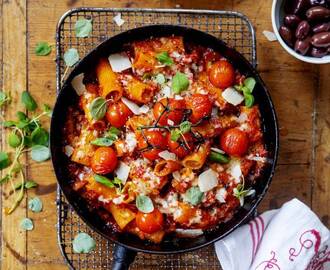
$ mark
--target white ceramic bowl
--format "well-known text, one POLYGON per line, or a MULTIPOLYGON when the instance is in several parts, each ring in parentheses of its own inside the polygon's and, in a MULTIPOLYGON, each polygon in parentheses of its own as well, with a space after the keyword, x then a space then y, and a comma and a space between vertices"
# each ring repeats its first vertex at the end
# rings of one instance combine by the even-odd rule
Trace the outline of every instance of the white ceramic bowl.
POLYGON ((287 1, 285 0, 273 0, 272 8, 272 12, 271 16, 272 20, 272 24, 274 32, 279 42, 284 49, 290 54, 296 58, 302 61, 315 64, 323 64, 330 63, 330 55, 327 55, 321 58, 319 58, 308 56, 304 56, 296 52, 290 47, 286 44, 280 35, 278 30, 283 23, 284 15, 285 17, 284 8, 284 1, 287 1))

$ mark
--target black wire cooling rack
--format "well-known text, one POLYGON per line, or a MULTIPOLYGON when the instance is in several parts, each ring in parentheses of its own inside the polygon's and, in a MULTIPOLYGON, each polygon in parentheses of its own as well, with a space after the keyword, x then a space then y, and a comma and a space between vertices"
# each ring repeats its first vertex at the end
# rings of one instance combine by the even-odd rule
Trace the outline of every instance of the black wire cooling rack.
MULTIPOLYGON (((69 11, 63 15, 58 24, 56 36, 57 65, 56 69, 57 77, 57 93, 61 88, 63 79, 68 71, 65 67, 62 55, 69 48, 76 48, 81 58, 97 45, 112 36, 132 28, 154 24, 166 24, 183 25, 207 32, 221 39, 240 52, 256 67, 256 53, 255 32, 249 20, 243 15, 237 12, 221 11, 197 10, 169 9, 133 9, 111 8, 78 8, 69 11), (91 18, 93 23, 92 35, 87 38, 75 38, 74 25, 77 20, 82 18, 91 18), (113 19, 119 13, 126 22, 120 27, 114 23, 113 19)), ((67 203, 59 187, 57 194, 58 220, 57 226, 58 234, 58 239, 61 251, 70 269, 111 269, 113 244, 96 233, 90 230, 67 203), (74 254, 71 242, 78 232, 87 232, 97 241, 96 249, 91 253, 87 254, 74 254)), ((192 252, 176 255, 156 255, 139 253, 131 268, 132 269, 221 269, 212 246, 192 252)))

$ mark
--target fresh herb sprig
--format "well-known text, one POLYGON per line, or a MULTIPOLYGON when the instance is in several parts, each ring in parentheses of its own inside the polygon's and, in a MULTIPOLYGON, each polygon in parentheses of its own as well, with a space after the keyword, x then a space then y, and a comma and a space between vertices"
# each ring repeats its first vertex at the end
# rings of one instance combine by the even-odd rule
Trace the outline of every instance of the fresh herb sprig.
POLYGON ((255 194, 255 190, 251 188, 247 189, 245 189, 245 184, 244 179, 243 177, 243 182, 242 184, 238 184, 233 190, 233 195, 237 198, 239 199, 241 207, 242 206, 244 205, 244 201, 245 197, 252 196, 255 194))
POLYGON ((244 82, 239 85, 236 85, 234 86, 236 90, 243 92, 244 97, 245 101, 245 106, 249 108, 253 106, 254 102, 254 97, 252 93, 254 89, 256 84, 256 80, 254 79, 255 78, 249 77, 245 79, 244 82))

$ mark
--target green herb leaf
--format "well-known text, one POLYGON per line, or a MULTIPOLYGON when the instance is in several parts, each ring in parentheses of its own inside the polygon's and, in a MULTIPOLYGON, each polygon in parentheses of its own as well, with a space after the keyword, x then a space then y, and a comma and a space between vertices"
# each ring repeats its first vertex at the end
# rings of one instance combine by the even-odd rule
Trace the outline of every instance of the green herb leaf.
POLYGON ((10 101, 10 99, 6 94, 5 92, 1 91, 0 92, 0 107, 4 105, 6 102, 10 101))
POLYGON ((107 110, 107 102, 104 98, 100 97, 96 97, 91 103, 89 108, 92 118, 96 120, 99 120, 103 118, 107 110))
POLYGON ((8 137, 8 143, 11 147, 15 148, 19 146, 21 143, 21 139, 16 133, 12 132, 11 132, 8 137))
POLYGON ((120 133, 121 132, 118 128, 114 127, 110 127, 106 134, 108 135, 112 134, 110 135, 114 135, 118 136, 120 133))
POLYGON ((211 151, 209 158, 210 160, 218 163, 225 164, 229 162, 230 160, 230 158, 226 155, 213 151, 211 151))
POLYGON ((25 218, 21 220, 20 225, 21 229, 26 231, 30 231, 33 230, 34 227, 33 222, 32 220, 28 218, 25 218))
POLYGON ((111 146, 113 144, 113 140, 112 140, 108 138, 98 138, 96 139, 92 141, 91 140, 91 144, 98 146, 111 146))
MULTIPOLYGON (((25 190, 26 189, 29 189, 34 188, 38 186, 38 184, 32 180, 30 180, 28 181, 23 183, 24 185, 25 190)), ((20 189, 22 185, 22 183, 18 183, 18 184, 15 185, 15 190, 20 189)))
POLYGON ((43 105, 43 110, 49 118, 50 117, 51 117, 53 112, 50 106, 46 104, 43 105))
POLYGON ((37 107, 37 104, 31 95, 26 91, 25 90, 22 94, 21 99, 22 103, 25 105, 26 109, 30 111, 34 111, 37 107))
POLYGON ((175 94, 179 94, 182 91, 186 90, 189 86, 189 81, 187 77, 184 73, 178 72, 177 72, 173 78, 172 83, 172 90, 173 90, 175 94))
POLYGON ((36 197, 31 199, 28 202, 28 207, 32 212, 36 212, 37 213, 42 211, 43 207, 42 200, 41 202, 40 198, 36 197))
POLYGON ((76 37, 81 37, 79 38, 88 37, 92 31, 92 25, 91 21, 93 20, 83 19, 79 19, 81 20, 76 21, 75 25, 75 29, 76 37))
POLYGON ((174 63, 173 59, 169 56, 168 52, 162 52, 156 55, 156 59, 161 63, 168 66, 172 65, 174 63))
POLYGON ((190 131, 191 129, 191 122, 187 121, 185 121, 181 123, 179 127, 180 127, 180 131, 184 134, 190 131))
POLYGON ((94 177, 95 181, 108 187, 111 188, 115 187, 113 182, 109 179, 106 177, 101 175, 95 174, 94 177))
POLYGON ((39 127, 34 130, 33 131, 31 135, 32 143, 36 145, 41 145, 48 146, 49 142, 49 135, 48 131, 41 127, 39 127))
POLYGON ((23 129, 29 125, 29 121, 27 120, 20 120, 17 124, 16 122, 16 126, 20 129, 23 129))
POLYGON ((249 189, 245 189, 244 186, 245 185, 239 184, 233 190, 233 195, 237 198, 239 199, 241 207, 242 206, 244 205, 244 201, 245 197, 252 196, 255 194, 255 190, 250 188, 249 189))
POLYGON ((4 127, 11 127, 16 125, 16 122, 14 121, 5 121, 2 123, 4 127))
POLYGON ((23 142, 24 146, 31 147, 33 143, 32 144, 32 140, 30 136, 24 136, 23 142))
POLYGON ((144 213, 150 213, 154 210, 154 206, 152 201, 148 196, 142 195, 138 195, 136 199, 136 206, 138 209, 140 211, 144 213))
POLYGON ((6 183, 10 178, 10 176, 11 175, 7 174, 5 176, 0 179, 0 184, 6 183))
POLYGON ((199 204, 202 200, 204 196, 204 193, 200 191, 199 187, 197 186, 193 186, 186 191, 185 196, 186 201, 192 204, 192 205, 196 205, 199 204))
POLYGON ((73 48, 69 48, 64 54, 64 59, 65 63, 68 67, 72 67, 73 66, 78 62, 80 57, 79 56, 77 49, 73 48))
POLYGON ((76 235, 72 243, 73 243, 73 251, 76 253, 88 253, 94 250, 96 245, 96 243, 94 239, 86 233, 78 233, 80 234, 76 235))
POLYGON ((17 118, 19 121, 23 121, 28 119, 27 115, 23 112, 19 111, 17 112, 16 113, 17 118))
POLYGON ((245 79, 243 83, 250 91, 251 92, 252 92, 256 84, 256 80, 252 77, 249 77, 245 79))
POLYGON ((1 170, 9 166, 11 162, 10 161, 9 156, 8 154, 4 152, 0 152, 0 170, 1 170))
POLYGON ((38 56, 46 56, 50 54, 52 49, 50 45, 46 42, 38 42, 36 45, 35 50, 35 54, 38 56))
POLYGON ((251 94, 244 94, 245 101, 245 105, 246 107, 251 108, 253 106, 254 102, 254 96, 251 94))
POLYGON ((162 74, 160 73, 156 75, 155 80, 157 83, 161 85, 165 83, 166 81, 165 76, 162 74))
POLYGON ((43 145, 34 145, 31 150, 31 157, 34 161, 41 162, 48 160, 50 157, 50 152, 49 148, 43 145))
POLYGON ((180 138, 181 134, 179 129, 172 129, 170 135, 171 142, 172 141, 176 141, 180 138))

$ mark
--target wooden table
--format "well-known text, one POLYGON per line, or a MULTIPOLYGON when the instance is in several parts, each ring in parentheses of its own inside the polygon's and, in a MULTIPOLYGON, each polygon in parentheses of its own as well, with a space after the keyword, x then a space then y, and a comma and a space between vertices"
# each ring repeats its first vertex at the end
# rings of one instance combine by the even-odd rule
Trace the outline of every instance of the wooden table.
MULTIPOLYGON (((301 62, 288 55, 277 42, 269 42, 262 34, 262 30, 272 30, 270 16, 272 0, 223 0, 219 1, 195 0, 151 0, 147 1, 105 0, 58 1, 54 0, 0 0, 0 87, 9 92, 15 101, 4 113, 7 118, 13 118, 18 108, 22 109, 19 99, 21 92, 26 89, 35 97, 39 104, 55 102, 55 73, 54 50, 49 57, 37 57, 34 53, 34 46, 39 40, 54 43, 55 27, 59 18, 65 11, 74 6, 123 7, 192 8, 234 10, 239 11, 247 15, 256 29, 259 67, 260 73, 270 90, 278 114, 280 130, 280 156, 275 176, 269 192, 263 202, 260 210, 276 208, 289 199, 297 197, 312 207, 326 225, 330 226, 330 77, 330 65, 317 66, 301 62)), ((2 250, 1 269, 5 270, 38 269, 67 269, 58 248, 56 236, 56 215, 55 198, 56 182, 50 162, 36 163, 25 158, 27 176, 40 184, 36 190, 28 191, 28 195, 18 209, 10 216, 1 215, 1 246, 2 250), (26 206, 27 200, 37 194, 44 201, 44 211, 36 214, 27 211, 26 206), (32 218, 36 225, 32 232, 19 232, 19 221, 26 216, 32 218)), ((9 205, 7 188, 2 188, 2 196, 1 205, 2 209, 9 205)), ((2 148, 6 149, 4 142, 5 132, 1 130, 2 148)))

